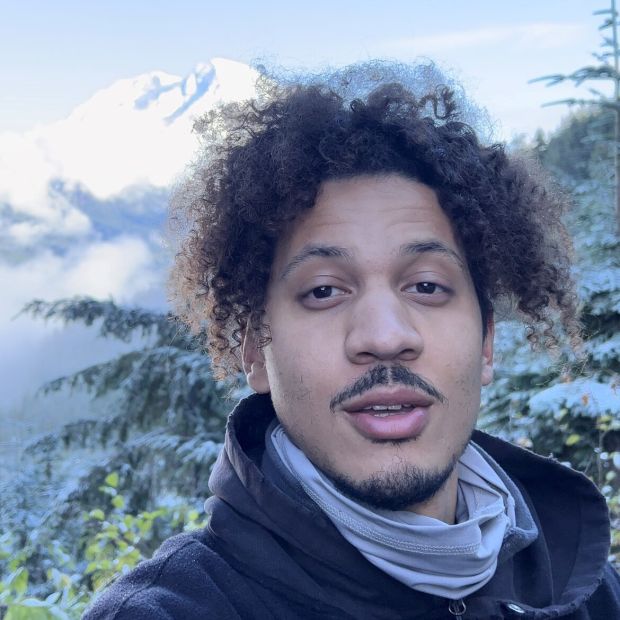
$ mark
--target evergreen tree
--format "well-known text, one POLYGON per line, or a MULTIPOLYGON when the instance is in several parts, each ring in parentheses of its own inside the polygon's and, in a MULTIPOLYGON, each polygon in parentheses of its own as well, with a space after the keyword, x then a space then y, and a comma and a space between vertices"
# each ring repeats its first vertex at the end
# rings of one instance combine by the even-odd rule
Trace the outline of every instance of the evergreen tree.
MULTIPOLYGON (((54 566, 53 549, 62 549, 64 554, 80 559, 75 570, 83 572, 88 564, 84 549, 91 525, 82 518, 84 513, 108 503, 110 492, 118 496, 113 505, 129 514, 178 505, 199 508, 209 493, 207 483, 211 468, 220 450, 229 405, 226 401, 227 387, 216 384, 212 378, 209 361, 183 327, 169 317, 137 309, 122 308, 110 301, 104 302, 81 298, 47 303, 35 300, 24 311, 36 316, 68 322, 80 322, 97 328, 101 336, 128 341, 137 331, 146 337, 144 347, 45 385, 41 392, 47 394, 69 388, 86 390, 95 402, 103 401, 106 414, 96 419, 91 418, 67 424, 58 432, 37 439, 24 450, 21 470, 0 489, 0 532, 11 532, 14 549, 27 549, 29 580, 45 590, 49 567, 54 566), (117 478, 113 488, 108 477, 112 471, 117 478)), ((141 549, 147 556, 167 536, 172 533, 170 524, 160 523, 161 532, 151 533, 152 549, 141 549)))
POLYGON ((569 74, 555 74, 536 78, 531 82, 544 81, 551 86, 567 81, 573 82, 577 87, 586 82, 609 81, 613 86, 613 93, 611 97, 607 96, 598 89, 590 88, 591 98, 572 98, 551 102, 547 105, 563 104, 588 106, 600 111, 610 111, 614 120, 614 134, 612 146, 612 154, 614 165, 614 191, 616 210, 615 216, 617 233, 620 237, 620 69, 620 42, 618 36, 618 12, 616 8, 616 0, 611 0, 610 8, 596 11, 594 15, 605 15, 604 21, 598 29, 602 31, 610 31, 610 36, 604 36, 602 44, 602 52, 593 54, 598 64, 582 67, 569 74))
POLYGON ((567 116, 562 123, 559 130, 553 133, 548 140, 540 129, 536 133, 531 147, 543 165, 559 177, 567 179, 568 185, 587 180, 595 180, 612 188, 614 123, 613 115, 607 110, 594 111, 582 109, 567 116))
MULTIPOLYGON (((614 201, 607 183, 591 178, 592 171, 577 179, 562 175, 563 185, 573 193, 575 206, 567 221, 574 240, 576 259, 575 271, 583 313, 584 360, 571 366, 569 355, 559 350, 555 358, 529 348, 521 324, 512 320, 499 321, 496 340, 495 381, 484 391, 481 427, 543 455, 551 455, 585 472, 597 483, 608 499, 614 526, 614 555, 620 561, 620 479, 617 472, 620 467, 620 240, 614 233, 614 201)), ((598 120, 577 115, 549 140, 549 144, 570 144, 570 138, 598 120)), ((543 160, 549 155, 547 147, 543 160)))

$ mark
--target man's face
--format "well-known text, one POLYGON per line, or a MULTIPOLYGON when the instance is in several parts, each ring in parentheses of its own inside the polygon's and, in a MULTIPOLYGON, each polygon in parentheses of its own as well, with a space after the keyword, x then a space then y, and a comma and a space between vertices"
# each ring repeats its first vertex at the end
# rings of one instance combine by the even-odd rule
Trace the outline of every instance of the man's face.
POLYGON ((398 175, 356 177, 324 183, 314 208, 295 221, 278 245, 268 288, 264 321, 270 328, 271 343, 259 351, 249 337, 244 344, 244 359, 250 385, 258 392, 270 392, 277 415, 290 437, 308 458, 351 496, 382 507, 403 508, 422 502, 443 487, 472 432, 479 408, 481 386, 492 378, 492 324, 483 338, 480 309, 463 253, 432 188, 398 175), (407 487, 423 486, 407 496, 407 487))

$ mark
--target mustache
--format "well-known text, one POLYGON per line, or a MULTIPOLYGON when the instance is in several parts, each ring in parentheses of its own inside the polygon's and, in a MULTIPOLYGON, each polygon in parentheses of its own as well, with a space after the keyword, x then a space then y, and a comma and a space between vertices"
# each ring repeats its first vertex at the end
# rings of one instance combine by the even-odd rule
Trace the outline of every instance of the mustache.
POLYGON ((371 369, 333 397, 330 402, 330 409, 333 413, 337 406, 349 399, 359 396, 379 385, 404 385, 412 387, 416 390, 422 392, 443 404, 447 402, 447 398, 441 392, 425 379, 401 365, 386 366, 379 364, 371 369))

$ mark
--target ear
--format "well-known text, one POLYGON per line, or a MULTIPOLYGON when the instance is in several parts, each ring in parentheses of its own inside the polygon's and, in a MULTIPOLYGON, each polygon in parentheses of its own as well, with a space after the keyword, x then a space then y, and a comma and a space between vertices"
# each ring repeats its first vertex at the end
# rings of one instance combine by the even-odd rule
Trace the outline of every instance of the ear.
POLYGON ((491 313, 488 319, 486 333, 483 340, 482 351, 481 380, 481 384, 486 386, 492 382, 493 378, 493 362, 494 340, 494 319, 491 313))
POLYGON ((270 389, 263 351, 258 345, 258 340, 254 331, 248 328, 244 335, 242 343, 242 357, 243 369, 249 386, 257 393, 269 393, 270 389))

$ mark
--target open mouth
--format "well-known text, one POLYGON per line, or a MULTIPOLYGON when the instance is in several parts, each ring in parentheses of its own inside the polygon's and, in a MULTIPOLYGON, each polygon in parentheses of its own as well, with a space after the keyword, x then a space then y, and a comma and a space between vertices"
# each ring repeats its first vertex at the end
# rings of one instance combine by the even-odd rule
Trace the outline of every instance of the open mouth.
POLYGON ((406 387, 399 386, 395 388, 383 388, 370 391, 343 404, 343 409, 351 425, 364 437, 374 440, 391 440, 414 439, 420 435, 428 423, 430 415, 429 411, 434 401, 431 397, 406 387))
POLYGON ((393 415, 405 413, 409 412, 414 408, 413 404, 404 403, 406 404, 388 405, 375 405, 366 407, 360 411, 363 412, 369 412, 375 417, 387 417, 393 415))

